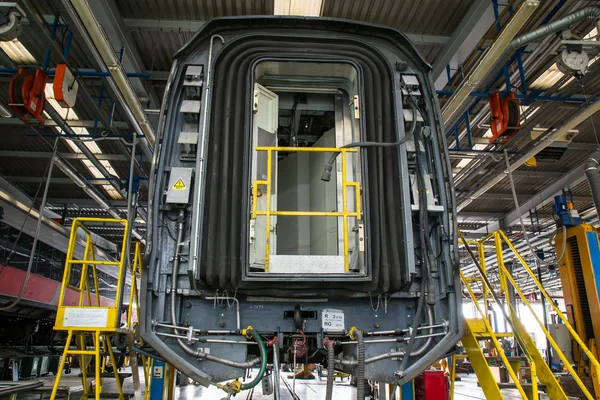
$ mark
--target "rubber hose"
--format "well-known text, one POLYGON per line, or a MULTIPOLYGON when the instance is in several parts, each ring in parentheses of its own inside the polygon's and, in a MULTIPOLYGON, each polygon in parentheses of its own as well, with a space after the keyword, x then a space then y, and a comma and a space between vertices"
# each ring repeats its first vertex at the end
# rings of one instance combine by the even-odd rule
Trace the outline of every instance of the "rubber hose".
MULTIPOLYGON (((355 142, 340 146, 339 148, 369 147, 397 147, 407 142, 415 133, 418 122, 418 109, 413 98, 409 97, 410 101, 410 105, 412 112, 412 119, 408 133, 401 139, 395 142, 377 142, 365 141, 355 142)), ((329 182, 333 168, 333 164, 340 153, 335 151, 331 156, 328 162, 324 167, 323 173, 321 177, 321 181, 329 182)))
MULTIPOLYGON (((427 256, 429 243, 427 240, 425 231, 426 227, 425 224, 429 221, 428 217, 427 202, 427 195, 425 190, 419 190, 419 221, 420 219, 419 231, 421 247, 421 273, 420 294, 412 330, 410 335, 406 352, 407 356, 402 359, 400 370, 404 371, 407 367, 410 356, 416 340, 416 336, 418 328, 421 322, 427 288, 427 283, 429 276, 429 257, 427 256)), ((419 187, 424 189, 425 185, 423 168, 419 155, 417 155, 417 175, 419 187)), ((416 146, 418 147, 421 139, 420 132, 416 132, 415 137, 416 146)))
POLYGON ((247 390, 252 388, 256 386, 263 378, 266 371, 267 363, 267 355, 266 346, 264 342, 260 336, 256 331, 252 330, 248 330, 248 332, 257 343, 258 343, 260 351, 261 356, 261 361, 259 373, 256 376, 251 382, 242 384, 241 390, 247 390))
POLYGON ((326 341, 327 353, 327 362, 328 360, 327 371, 326 394, 325 400, 332 400, 335 369, 334 367, 335 359, 334 342, 328 340, 326 341))
POLYGON ((365 396, 365 347, 363 335, 361 331, 357 330, 356 335, 358 343, 358 358, 357 356, 358 364, 356 369, 357 389, 357 400, 364 400, 365 396))

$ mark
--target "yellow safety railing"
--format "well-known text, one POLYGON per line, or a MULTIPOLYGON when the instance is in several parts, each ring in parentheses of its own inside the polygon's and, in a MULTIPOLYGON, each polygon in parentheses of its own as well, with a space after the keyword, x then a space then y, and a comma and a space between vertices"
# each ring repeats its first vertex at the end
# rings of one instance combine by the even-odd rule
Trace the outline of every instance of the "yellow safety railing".
POLYGON ((257 216, 266 216, 265 241, 265 272, 268 272, 269 268, 270 244, 270 234, 271 216, 286 216, 339 217, 343 218, 343 229, 344 263, 345 272, 349 272, 348 239, 348 217, 354 217, 358 220, 361 220, 360 183, 355 181, 347 181, 347 165, 346 154, 358 152, 355 148, 300 147, 257 146, 256 151, 260 151, 267 152, 267 176, 266 180, 255 180, 253 184, 252 197, 252 219, 256 219, 257 216), (309 152, 332 153, 341 153, 342 181, 342 211, 327 212, 317 211, 283 211, 271 210, 272 170, 273 154, 280 151, 285 152, 309 152), (257 200, 259 196, 258 188, 260 184, 266 186, 266 201, 265 210, 257 210, 257 200), (355 212, 348 211, 347 187, 355 187, 355 212))
POLYGON ((130 329, 121 328, 121 303, 122 289, 125 284, 124 271, 128 248, 125 234, 123 239, 119 261, 100 261, 95 258, 96 252, 91 232, 84 223, 114 224, 125 227, 123 231, 127 232, 128 222, 124 219, 100 218, 76 218, 73 222, 68 247, 61 289, 57 306, 57 311, 54 329, 68 332, 63 353, 54 384, 50 399, 55 400, 65 362, 68 356, 74 355, 81 356, 81 371, 84 391, 83 398, 89 398, 90 388, 87 382, 88 374, 86 357, 94 357, 95 389, 95 399, 100 400, 102 389, 102 373, 105 369, 107 353, 112 364, 120 399, 124 399, 121 380, 118 373, 116 358, 112 348, 111 337, 119 333, 130 334, 130 329), (115 302, 111 305, 102 305, 99 290, 97 271, 97 265, 111 266, 116 267, 118 276, 115 302), (81 229, 85 234, 85 247, 83 259, 74 258, 75 249, 78 243, 78 233, 81 229), (81 265, 81 274, 78 285, 71 285, 71 278, 73 265, 81 265), (76 305, 65 304, 66 296, 69 289, 80 293, 76 305), (90 269, 92 279, 95 305, 92 300, 92 291, 90 287, 90 269), (93 349, 89 349, 86 338, 90 334, 93 349), (74 338, 77 349, 71 350, 71 343, 74 338))
MULTIPOLYGON (((460 271, 460 277, 466 288, 473 303, 477 309, 482 319, 486 330, 489 334, 490 339, 499 356, 507 368, 506 369, 515 384, 517 389, 524 399, 528 398, 527 394, 522 386, 516 373, 510 366, 511 364, 506 355, 488 320, 487 314, 485 314, 483 309, 480 306, 476 296, 468 282, 462 271, 460 271)), ((534 386, 531 391, 538 399, 537 383, 537 379, 535 371, 535 364, 527 352, 527 349, 524 350, 531 369, 531 381, 534 386)))
MULTIPOLYGON (((578 334, 566 317, 560 310, 539 281, 532 270, 502 230, 495 232, 496 248, 497 252, 502 250, 501 245, 501 241, 505 242, 525 269, 537 288, 542 294, 568 329, 571 336, 577 343, 589 359, 589 360, 596 372, 596 374, 590 374, 600 381, 600 364, 593 353, 587 346, 578 334)), ((552 347, 576 382, 587 399, 592 400, 596 398, 591 394, 570 363, 556 342, 547 330, 543 323, 535 313, 529 301, 506 268, 503 262, 498 265, 499 270, 505 275, 517 292, 524 303, 530 311, 541 328, 552 347)))
MULTIPOLYGON (((571 375, 586 398, 590 400, 594 400, 595 396, 592 395, 558 345, 546 328, 543 323, 534 311, 532 305, 523 291, 517 283, 504 263, 504 254, 503 243, 507 245, 509 250, 512 252, 528 274, 534 284, 536 289, 541 293, 567 328, 571 336, 577 343, 588 358, 596 373, 591 375, 596 379, 600 380, 600 364, 593 353, 586 345, 563 313, 554 302, 537 278, 533 271, 503 231, 501 230, 489 234, 477 242, 479 262, 485 272, 485 264, 484 243, 493 238, 498 270, 502 291, 506 292, 509 283, 512 286, 525 306, 529 309, 535 320, 542 330, 548 341, 552 347, 554 352, 561 360, 568 371, 571 375)), ((465 277, 461 270, 461 279, 466 283, 474 278, 469 277, 465 277)), ((511 314, 517 315, 516 311, 508 301, 511 314)), ((482 280, 483 287, 489 292, 494 288, 487 287, 486 283, 482 280)), ((472 243, 466 241, 463 236, 459 233, 461 239, 466 246, 472 243)), ((476 299, 474 299, 477 307, 479 309, 476 299)))

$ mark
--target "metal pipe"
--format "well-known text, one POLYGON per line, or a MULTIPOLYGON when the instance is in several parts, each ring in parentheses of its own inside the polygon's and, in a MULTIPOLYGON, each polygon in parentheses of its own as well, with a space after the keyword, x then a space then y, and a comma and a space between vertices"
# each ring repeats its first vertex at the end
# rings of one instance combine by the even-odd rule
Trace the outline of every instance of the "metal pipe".
POLYGON ((133 89, 127 76, 103 30, 95 18, 86 0, 61 0, 64 6, 80 34, 86 45, 91 51, 94 58, 102 71, 110 73, 110 77, 107 78, 108 83, 114 93, 117 101, 122 107, 136 133, 145 137, 139 142, 147 159, 152 159, 152 148, 155 143, 155 136, 154 131, 146 115, 137 95, 133 89))
MULTIPOLYGON (((225 42, 224 38, 219 35, 213 35, 210 40, 206 84, 204 98, 208 100, 204 102, 204 107, 202 121, 202 127, 200 134, 203 138, 199 144, 198 149, 198 167, 196 173, 199 177, 198 181, 200 181, 203 164, 203 159, 205 150, 205 146, 207 134, 206 130, 208 115, 208 105, 211 93, 212 83, 212 63, 214 39, 217 38, 223 43, 225 42)), ((195 274, 198 268, 198 243, 193 247, 192 262, 192 272, 195 274)), ((193 230, 192 237, 199 237, 200 212, 195 212, 194 217, 193 230)))
MULTIPOLYGON (((411 331, 411 329, 396 329, 398 330, 376 331, 370 331, 365 333, 366 336, 372 336, 393 335, 400 335, 404 333, 407 333, 411 331)), ((445 323, 438 323, 440 324, 435 324, 431 325, 421 326, 416 329, 420 330, 440 328, 446 327, 448 325, 445 323)))
MULTIPOLYGON (((370 364, 379 361, 391 358, 402 358, 406 354, 402 351, 399 352, 391 352, 385 353, 369 358, 365 359, 364 364, 370 364)), ((347 366, 354 367, 358 365, 358 360, 337 360, 336 362, 342 365, 347 366)))
POLYGON ((584 165, 584 171, 590 186, 592 194, 593 201, 596 209, 596 212, 600 212, 600 174, 598 170, 600 163, 600 149, 597 149, 588 159, 584 165))
POLYGON ((274 396, 274 400, 280 400, 280 376, 279 353, 279 342, 278 337, 272 341, 273 353, 273 374, 274 396))

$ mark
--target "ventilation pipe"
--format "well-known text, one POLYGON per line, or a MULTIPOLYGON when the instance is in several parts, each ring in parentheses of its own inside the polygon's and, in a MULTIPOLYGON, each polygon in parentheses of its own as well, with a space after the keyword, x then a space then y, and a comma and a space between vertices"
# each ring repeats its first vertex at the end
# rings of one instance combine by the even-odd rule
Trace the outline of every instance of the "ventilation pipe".
MULTIPOLYGON (((110 205, 108 201, 89 184, 79 173, 72 169, 70 165, 65 162, 60 156, 56 156, 54 160, 56 166, 78 186, 88 194, 97 204, 114 218, 119 219, 123 219, 119 212, 110 205)), ((141 242, 145 243, 144 237, 134 229, 131 230, 132 235, 141 242)))
POLYGON ((474 91, 483 79, 488 75, 490 70, 500 61, 504 62, 503 56, 507 50, 507 46, 510 47, 511 41, 529 19, 540 4, 540 0, 526 0, 509 21, 494 42, 480 61, 464 78, 462 82, 442 110, 442 119, 445 126, 447 127, 455 122, 464 113, 470 93, 474 91))
POLYGON ((63 5, 79 31, 86 45, 91 51, 95 60, 99 64, 102 71, 111 73, 107 81, 117 100, 124 110, 137 135, 141 136, 139 144, 147 160, 152 160, 153 147, 155 142, 155 134, 151 124, 147 117, 143 107, 112 47, 102 28, 95 18, 86 0, 62 0, 63 5))
POLYGON ((597 214, 600 209, 600 172, 597 170, 600 165, 600 149, 597 149, 589 158, 584 165, 584 171, 589 183, 592 192, 592 196, 596 209, 597 214))
MULTIPOLYGON (((587 119, 600 110, 600 101, 596 101, 588 107, 584 108, 581 112, 571 118, 561 126, 541 140, 532 145, 532 148, 515 161, 511 162, 510 168, 511 172, 516 170, 528 160, 533 157, 546 148, 555 141, 566 135, 571 130, 575 128, 587 119)), ((488 181, 465 200, 457 206, 457 211, 461 211, 473 201, 489 190, 498 183, 503 180, 508 173, 508 170, 504 170, 503 173, 491 177, 488 181)))

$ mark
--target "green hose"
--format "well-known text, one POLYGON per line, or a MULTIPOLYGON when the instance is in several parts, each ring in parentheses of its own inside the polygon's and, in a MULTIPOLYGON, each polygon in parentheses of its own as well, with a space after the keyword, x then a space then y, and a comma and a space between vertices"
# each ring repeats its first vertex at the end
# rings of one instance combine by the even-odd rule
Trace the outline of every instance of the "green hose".
POLYGON ((256 331, 250 329, 246 332, 251 335, 258 344, 259 346, 261 356, 261 362, 260 369, 258 374, 251 382, 242 384, 241 390, 247 390, 252 388, 256 386, 263 378, 266 371, 267 363, 267 354, 266 347, 264 342, 260 336, 256 331))

